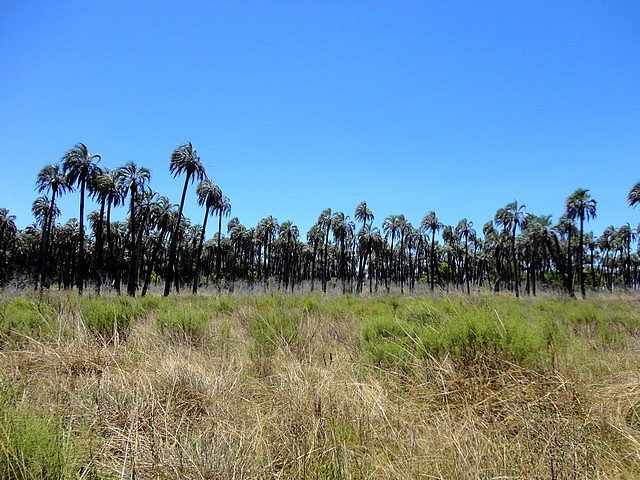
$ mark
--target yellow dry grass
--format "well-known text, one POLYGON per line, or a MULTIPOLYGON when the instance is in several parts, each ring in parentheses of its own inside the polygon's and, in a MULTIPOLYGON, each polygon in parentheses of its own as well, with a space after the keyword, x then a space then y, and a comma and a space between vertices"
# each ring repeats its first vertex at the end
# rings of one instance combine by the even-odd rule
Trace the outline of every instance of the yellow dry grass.
POLYGON ((45 342, 30 338, 18 348, 0 351, 0 377, 20 392, 18 402, 63 415, 67 430, 90 432, 92 472, 99 478, 262 479, 288 478, 343 479, 435 478, 484 479, 528 478, 533 479, 624 479, 640 477, 640 355, 630 347, 614 351, 590 351, 590 361, 605 373, 594 376, 592 368, 577 368, 566 359, 551 369, 533 370, 502 362, 499 368, 489 362, 465 368, 450 358, 416 359, 410 373, 379 368, 366 363, 360 344, 359 318, 347 312, 340 316, 306 315, 300 326, 300 342, 294 346, 280 344, 273 355, 261 356, 251 350, 250 320, 257 306, 241 300, 233 311, 212 313, 211 328, 202 344, 176 340, 159 332, 152 311, 138 319, 126 340, 101 341, 87 331, 78 315, 65 317, 70 333, 45 342), (226 334, 219 326, 224 321, 228 327, 226 334))

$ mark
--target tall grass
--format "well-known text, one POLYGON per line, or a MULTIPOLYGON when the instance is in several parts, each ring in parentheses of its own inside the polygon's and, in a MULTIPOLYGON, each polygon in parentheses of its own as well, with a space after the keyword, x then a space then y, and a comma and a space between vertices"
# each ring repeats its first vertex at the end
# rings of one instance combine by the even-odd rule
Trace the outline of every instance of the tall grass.
POLYGON ((197 296, 137 299, 69 297, 39 304, 29 299, 4 300, 3 313, 15 302, 19 311, 42 312, 54 331, 23 320, 26 334, 11 330, 0 352, 0 478, 101 478, 372 479, 401 478, 640 478, 640 373, 640 316, 635 299, 562 300, 547 297, 540 300, 477 296, 419 297, 289 296, 211 297, 197 296))

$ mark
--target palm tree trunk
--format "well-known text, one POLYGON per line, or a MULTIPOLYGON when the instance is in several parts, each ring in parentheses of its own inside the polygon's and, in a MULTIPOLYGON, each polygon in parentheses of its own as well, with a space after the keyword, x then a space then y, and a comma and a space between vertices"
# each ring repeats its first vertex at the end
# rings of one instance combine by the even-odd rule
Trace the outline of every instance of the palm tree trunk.
POLYGON ((135 297, 137 286, 137 263, 138 258, 137 241, 135 225, 135 198, 137 191, 134 183, 131 188, 130 213, 130 260, 128 280, 127 293, 130 296, 135 297))
POLYGON ((105 209, 106 198, 104 196, 101 200, 100 214, 96 231, 96 236, 94 268, 94 273, 95 291, 96 295, 100 295, 101 287, 103 280, 102 270, 103 258, 103 238, 102 234, 104 213, 105 209))
POLYGON ((189 180, 191 175, 187 172, 184 185, 175 228, 171 238, 166 278, 164 293, 163 295, 168 296, 170 292, 172 283, 174 279, 174 269, 176 261, 177 247, 179 233, 183 209, 189 180))
POLYGON ((195 295, 197 292, 200 274, 201 260, 203 245, 205 236, 205 232, 209 214, 209 206, 207 205, 205 209, 205 215, 202 228, 197 251, 196 258, 194 276, 192 289, 192 293, 195 295))
POLYGON ((327 279, 327 267, 328 247, 329 227, 330 226, 326 225, 326 231, 324 245, 323 273, 322 282, 322 287, 323 293, 326 293, 327 279))
POLYGON ((222 214, 222 210, 220 210, 219 213, 218 229, 217 238, 217 244, 216 267, 216 279, 217 283, 220 283, 220 276, 221 254, 221 232, 222 214))
POLYGON ((85 269, 84 260, 84 203, 85 181, 84 176, 81 181, 80 196, 80 207, 79 230, 79 250, 78 261, 77 282, 78 294, 82 296, 84 283, 84 267, 85 269))
POLYGON ((585 282, 583 268, 583 255, 584 251, 583 236, 583 226, 584 218, 581 214, 580 219, 580 234, 579 245, 578 260, 578 264, 579 271, 578 271, 581 293, 582 298, 585 299, 586 295, 585 282))
POLYGON ((430 270, 431 278, 430 287, 432 292, 434 291, 435 277, 435 266, 436 268, 435 261, 435 231, 436 230, 432 229, 430 259, 431 266, 430 270))

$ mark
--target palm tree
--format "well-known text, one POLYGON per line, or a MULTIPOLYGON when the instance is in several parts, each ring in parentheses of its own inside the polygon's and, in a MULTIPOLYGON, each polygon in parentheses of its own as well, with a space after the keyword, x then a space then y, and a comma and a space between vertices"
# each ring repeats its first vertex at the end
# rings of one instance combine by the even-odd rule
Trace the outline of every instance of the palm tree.
POLYGON ((147 266, 141 296, 145 296, 151 281, 154 270, 161 248, 164 243, 166 235, 169 233, 176 217, 177 210, 175 210, 176 204, 171 204, 167 196, 159 196, 150 204, 150 223, 156 230, 153 236, 154 239, 149 263, 147 266))
POLYGON ((609 257, 609 253, 613 250, 615 256, 614 244, 614 240, 617 236, 617 232, 614 226, 610 224, 603 232, 596 242, 602 254, 602 256, 599 268, 599 276, 605 279, 605 287, 610 291, 612 290, 613 260, 609 257))
MULTIPOLYGON (((268 216, 268 217, 261 219, 258 223, 255 230, 255 235, 259 249, 262 245, 263 255, 262 275, 263 277, 265 291, 268 287, 268 283, 270 274, 272 250, 272 244, 279 227, 278 220, 272 216, 268 216)), ((260 263, 259 253, 258 255, 258 263, 260 263)))
POLYGON ((631 188, 628 194, 627 198, 628 202, 631 207, 635 207, 636 205, 640 204, 640 182, 638 182, 631 188))
POLYGON ((174 178, 183 173, 186 173, 184 185, 178 212, 178 220, 171 238, 164 295, 167 296, 170 292, 174 276, 174 271, 181 220, 188 184, 194 180, 203 180, 206 176, 205 170, 196 151, 190 142, 180 146, 173 151, 170 158, 170 172, 173 174, 174 178))
POLYGON ((216 280, 220 281, 221 249, 221 234, 222 218, 230 216, 231 208, 230 199, 220 192, 220 196, 217 197, 213 207, 213 212, 217 214, 219 218, 218 225, 217 243, 216 262, 216 280))
MULTIPOLYGON (((96 174, 87 185, 91 197, 97 200, 100 204, 100 208, 99 212, 91 212, 96 215, 89 219, 92 224, 95 236, 94 261, 93 269, 94 275, 94 286, 96 295, 100 294, 103 277, 102 273, 104 248, 103 247, 103 228, 108 189, 105 188, 105 184, 101 179, 105 172, 98 167, 96 170, 96 174)), ((90 213, 89 217, 93 216, 90 213)))
POLYGON ((435 261, 435 238, 438 231, 445 226, 439 220, 434 211, 430 211, 422 220, 421 225, 423 229, 430 231, 431 242, 430 255, 430 285, 432 293, 434 288, 436 266, 435 261))
POLYGON ((340 249, 340 260, 339 275, 342 280, 342 287, 343 293, 346 293, 346 267, 345 246, 347 238, 353 234, 354 227, 352 222, 348 221, 349 216, 345 216, 343 212, 337 212, 332 216, 331 226, 336 244, 340 249))
POLYGON ((626 251, 626 258, 623 262, 623 274, 625 286, 626 287, 630 286, 631 282, 631 242, 637 237, 637 232, 631 228, 630 224, 627 223, 618 229, 617 236, 621 243, 622 248, 621 257, 626 251))
POLYGON ((473 228, 473 222, 469 222, 466 218, 462 218, 459 222, 455 229, 455 232, 460 240, 464 236, 465 256, 463 267, 464 276, 468 295, 470 294, 470 285, 468 259, 469 256, 468 251, 468 245, 469 237, 477 234, 473 228))
POLYGON ((138 167, 135 163, 130 161, 118 170, 118 176, 122 182, 122 189, 125 197, 128 192, 130 196, 129 219, 130 224, 129 228, 130 242, 130 260, 127 290, 128 295, 135 296, 138 285, 138 263, 139 251, 136 233, 136 203, 139 199, 139 194, 144 192, 147 183, 149 182, 151 174, 149 170, 143 167, 138 167))
POLYGON ((48 284, 46 268, 48 255, 48 248, 51 232, 53 227, 54 213, 60 210, 56 210, 55 200, 57 195, 71 189, 71 184, 66 174, 60 170, 60 166, 56 164, 44 166, 37 175, 36 184, 36 190, 40 193, 47 191, 51 192, 50 204, 47 211, 50 215, 43 219, 41 240, 40 257, 40 286, 48 288, 48 284))
POLYGON ((16 216, 9 213, 8 208, 0 208, 0 284, 9 278, 8 266, 9 262, 9 252, 15 245, 17 238, 18 230, 15 223, 16 216))
POLYGON ((215 206, 220 202, 223 195, 221 189, 212 181, 208 179, 204 179, 197 185, 196 192, 198 199, 198 204, 205 207, 205 212, 202 229, 197 251, 192 293, 196 295, 198 286, 200 273, 202 251, 204 242, 205 234, 208 218, 214 211, 215 206))
POLYGON ((323 293, 326 293, 327 278, 328 270, 327 260, 328 254, 328 238, 332 223, 332 212, 330 208, 326 208, 328 209, 323 210, 319 216, 317 222, 320 228, 324 233, 324 243, 323 262, 322 283, 322 287, 323 293))
MULTIPOLYGON (((109 272, 111 279, 118 294, 120 293, 120 287, 119 282, 115 280, 120 278, 116 272, 117 264, 115 256, 113 238, 111 224, 111 209, 122 204, 124 200, 123 181, 118 170, 106 169, 96 176, 92 183, 95 194, 101 203, 101 209, 104 201, 106 212, 106 228, 107 246, 109 257, 109 272)), ((102 247, 100 245, 96 245, 97 249, 102 247)))
MULTIPOLYGON (((363 223, 362 230, 360 231, 367 231, 367 222, 373 223, 374 217, 372 211, 367 206, 366 201, 362 201, 356 208, 354 218, 363 223)), ((362 253, 360 257, 358 268, 358 282, 357 291, 361 291, 364 275, 364 264, 369 247, 366 243, 363 246, 362 253)), ((363 241, 368 242, 370 238, 370 235, 366 235, 361 237, 363 241)))
POLYGON ((514 200, 501 209, 499 209, 495 216, 495 220, 498 225, 502 225, 506 231, 510 231, 511 235, 511 248, 513 265, 514 285, 516 298, 519 298, 519 284, 520 282, 518 264, 517 253, 515 245, 516 237, 516 230, 521 227, 525 216, 525 205, 518 205, 518 202, 514 200))
POLYGON ((71 185, 77 184, 80 188, 79 230, 79 248, 77 268, 77 283, 78 293, 82 295, 84 283, 84 241, 85 237, 84 232, 84 213, 85 187, 97 173, 97 163, 101 158, 99 154, 91 154, 84 143, 79 143, 64 154, 62 161, 63 170, 66 174, 71 185))
POLYGON ((530 258, 529 265, 531 288, 534 297, 536 294, 536 275, 538 267, 540 263, 541 254, 545 247, 546 237, 551 226, 551 215, 539 216, 531 214, 527 214, 523 222, 522 227, 528 238, 530 249, 530 258))
POLYGON ((298 241, 299 233, 298 227, 290 221, 285 221, 280 226, 279 231, 279 235, 286 243, 283 271, 285 291, 288 289, 289 281, 291 281, 293 292, 294 284, 294 271, 292 263, 292 244, 298 241))
POLYGON ((578 267, 578 275, 581 291, 582 299, 586 298, 586 294, 583 267, 584 243, 584 235, 583 226, 585 219, 588 220, 596 217, 596 202, 588 193, 588 189, 578 189, 567 198, 565 206, 568 218, 573 221, 578 217, 580 221, 579 234, 578 267))
POLYGON ((312 255, 311 280, 311 291, 313 292, 314 288, 316 273, 316 266, 317 252, 318 248, 322 243, 324 234, 320 226, 316 223, 317 224, 312 225, 310 229, 307 233, 307 240, 308 244, 312 247, 312 255))
POLYGON ((391 235, 391 242, 387 270, 387 274, 385 277, 385 285, 388 292, 389 290, 389 285, 388 281, 390 276, 393 269, 393 254, 395 237, 398 232, 398 223, 399 216, 392 214, 385 218, 382 225, 382 228, 385 235, 385 242, 391 235))

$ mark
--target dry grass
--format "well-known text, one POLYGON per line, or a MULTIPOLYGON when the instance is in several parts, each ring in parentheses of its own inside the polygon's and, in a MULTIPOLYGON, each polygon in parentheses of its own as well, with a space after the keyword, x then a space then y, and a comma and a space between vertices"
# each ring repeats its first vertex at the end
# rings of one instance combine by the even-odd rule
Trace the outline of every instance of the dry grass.
MULTIPOLYGON (((74 308, 59 309, 60 332, 45 339, 31 338, 0 351, 0 379, 13 390, 12 404, 25 405, 41 414, 54 413, 63 419, 64 430, 75 439, 78 466, 74 475, 85 478, 182 478, 187 479, 298 478, 302 479, 479 478, 508 479, 640 478, 640 357, 632 340, 604 348, 582 331, 571 339, 573 347, 551 367, 531 368, 485 358, 466 366, 451 356, 415 358, 409 370, 372 365, 362 347, 361 314, 345 306, 355 303, 312 297, 293 300, 300 315, 295 342, 274 336, 275 348, 266 353, 255 350, 252 322, 263 313, 264 305, 255 299, 240 298, 229 307, 211 310, 209 329, 197 343, 162 333, 156 324, 157 309, 149 308, 136 320, 127 336, 106 341, 91 334, 74 308), (589 366, 576 363, 588 357, 589 366)), ((286 298, 272 308, 287 309, 286 298)))

